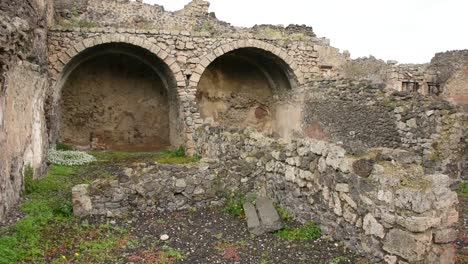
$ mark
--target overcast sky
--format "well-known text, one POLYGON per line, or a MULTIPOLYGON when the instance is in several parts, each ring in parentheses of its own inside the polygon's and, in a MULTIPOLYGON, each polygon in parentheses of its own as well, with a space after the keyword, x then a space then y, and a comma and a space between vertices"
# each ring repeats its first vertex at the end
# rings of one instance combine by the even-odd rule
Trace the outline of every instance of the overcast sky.
MULTIPOLYGON (((306 24, 313 27, 316 34, 320 37, 325 37, 331 40, 331 45, 342 50, 349 50, 353 58, 372 55, 385 60, 396 60, 402 63, 421 63, 428 62, 436 52, 457 49, 468 49, 468 0, 211 0, 210 10, 216 13, 218 19, 228 22, 235 26, 252 26, 256 24, 306 24)), ((163 5, 165 9, 173 11, 183 8, 190 0, 145 0, 145 2, 163 5)))

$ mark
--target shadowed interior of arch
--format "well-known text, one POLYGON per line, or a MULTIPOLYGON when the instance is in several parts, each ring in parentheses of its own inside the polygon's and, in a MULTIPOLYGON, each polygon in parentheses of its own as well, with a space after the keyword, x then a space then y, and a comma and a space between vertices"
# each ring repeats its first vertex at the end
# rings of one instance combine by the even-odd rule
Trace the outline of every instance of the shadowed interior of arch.
POLYGON ((177 141, 177 105, 175 81, 170 71, 165 63, 145 49, 122 43, 112 43, 97 46, 80 53, 68 64, 63 74, 62 91, 60 102, 60 124, 59 137, 61 142, 73 145, 81 149, 89 149, 129 151, 153 151, 167 148, 177 141))
POLYGON ((277 134, 281 136, 283 123, 282 116, 283 109, 279 102, 282 97, 290 91, 295 84, 288 66, 285 62, 271 53, 257 48, 242 48, 227 53, 214 60, 205 70, 199 81, 197 92, 197 100, 202 118, 212 118, 217 122, 230 126, 241 127, 251 127, 268 134, 277 134))

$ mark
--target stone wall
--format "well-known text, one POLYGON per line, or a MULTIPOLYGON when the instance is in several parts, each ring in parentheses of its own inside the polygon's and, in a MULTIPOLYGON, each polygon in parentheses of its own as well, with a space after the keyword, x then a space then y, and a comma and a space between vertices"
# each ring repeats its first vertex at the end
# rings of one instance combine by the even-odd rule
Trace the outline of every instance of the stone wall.
POLYGON ((46 141, 46 131, 43 110, 44 97, 48 84, 46 70, 47 56, 46 43, 48 16, 50 14, 51 6, 49 1, 32 1, 16 0, 18 1, 0 1, 0 152, 0 222, 6 214, 17 202, 23 185, 23 173, 27 166, 32 166, 36 177, 40 176, 43 170, 46 141))
POLYGON ((374 149, 360 156, 351 156, 340 146, 316 140, 298 140, 287 144, 264 137, 260 134, 246 130, 239 132, 216 127, 203 126, 197 133, 198 150, 204 157, 219 157, 221 163, 239 159, 264 171, 255 179, 255 191, 277 199, 279 203, 304 222, 312 220, 320 223, 325 232, 346 243, 351 247, 377 260, 385 259, 390 263, 395 263, 396 258, 413 263, 419 261, 426 263, 454 263, 454 246, 450 244, 456 237, 452 226, 457 222, 458 214, 454 207, 457 202, 457 194, 449 189, 451 181, 446 175, 439 174, 427 175, 418 163, 418 158, 404 151, 387 149, 374 149))
POLYGON ((464 140, 468 132, 464 118, 464 114, 458 113, 455 107, 446 101, 413 93, 403 92, 389 92, 383 87, 367 82, 340 80, 322 80, 310 84, 306 92, 302 126, 304 135, 312 138, 326 140, 333 142, 340 142, 350 153, 359 154, 376 147, 401 148, 412 152, 420 157, 423 164, 431 173, 438 172, 444 173, 455 179, 460 179, 466 172, 463 155, 465 146, 464 140))
POLYGON ((246 192, 252 189, 254 179, 257 174, 253 173, 253 166, 241 166, 243 162, 234 160, 224 164, 213 161, 203 162, 191 165, 143 164, 123 169, 117 180, 98 180, 89 185, 81 185, 73 187, 74 212, 81 215, 92 214, 114 216, 133 210, 150 210, 171 211, 216 205, 221 205, 225 200, 227 194, 235 191, 246 192))
POLYGON ((444 85, 452 75, 457 71, 467 66, 468 66, 468 50, 455 50, 453 51, 449 51, 437 53, 435 55, 432 59, 430 65, 431 68, 439 72, 438 77, 438 82, 444 85))
POLYGON ((450 190, 451 179, 443 174, 426 175, 417 157, 405 151, 382 148, 372 150, 359 156, 350 155, 340 146, 322 141, 309 139, 297 140, 289 143, 265 137, 261 134, 248 129, 241 130, 205 125, 197 130, 195 138, 199 152, 207 163, 187 166, 175 165, 154 165, 144 164, 124 170, 116 181, 97 181, 89 185, 81 185, 74 188, 74 209, 77 214, 106 214, 110 216, 138 208, 142 210, 174 210, 187 209, 194 206, 219 205, 229 192, 251 192, 272 198, 303 222, 317 221, 326 233, 344 242, 349 246, 376 261, 385 259, 389 263, 395 263, 399 260, 414 263, 421 261, 425 263, 453 263, 455 250, 452 243, 457 235, 452 226, 458 221, 458 212, 454 209, 458 201, 456 193, 450 190))
MULTIPOLYGON (((104 28, 68 29, 61 28, 50 32, 49 37, 49 62, 51 66, 51 76, 56 81, 49 93, 49 102, 48 107, 53 110, 49 112, 50 126, 56 130, 57 126, 54 122, 55 117, 59 115, 57 106, 60 99, 60 92, 68 73, 66 69, 73 69, 73 65, 80 65, 79 57, 83 52, 107 43, 130 45, 146 50, 163 61, 170 70, 168 74, 176 80, 176 87, 170 88, 176 92, 180 108, 179 115, 183 125, 179 131, 190 149, 194 147, 191 141, 191 136, 196 125, 202 122, 196 99, 198 85, 207 67, 215 60, 233 51, 257 50, 262 52, 273 61, 279 61, 277 69, 272 73, 284 74, 292 90, 297 90, 320 73, 317 64, 318 53, 314 50, 323 43, 318 39, 309 37, 298 40, 292 39, 278 39, 274 37, 260 37, 251 35, 229 34, 222 37, 200 32, 157 30, 145 30, 104 28)), ((250 58, 252 64, 262 66, 264 62, 255 58, 250 58)), ((269 67, 267 73, 271 75, 268 71, 275 67, 269 67)), ((272 76, 273 81, 278 77, 272 76)), ((52 138, 51 143, 56 139, 52 138)))
POLYGON ((168 92, 161 79, 156 76, 150 67, 135 58, 118 54, 109 54, 96 57, 84 63, 72 73, 65 85, 62 94, 61 106, 62 112, 61 119, 60 142, 84 149, 135 151, 154 151, 164 149, 171 145, 170 136, 170 99, 168 92))
POLYGON ((461 110, 468 113, 468 65, 456 71, 445 83, 444 88, 443 96, 446 100, 450 101, 454 104, 460 106, 461 110))
MULTIPOLYGON (((463 106, 467 106, 463 99, 466 95, 458 89, 455 96, 451 90, 456 89, 450 87, 449 81, 454 78, 458 78, 464 67, 468 67, 468 50, 455 50, 435 54, 430 63, 422 64, 399 64, 395 61, 389 61, 385 62, 372 56, 358 59, 345 61, 335 68, 335 76, 339 76, 347 79, 362 80, 370 81, 375 84, 383 85, 390 90, 403 91, 433 96, 442 96, 463 106)), ((463 80, 460 80, 461 83, 467 83, 463 80)))

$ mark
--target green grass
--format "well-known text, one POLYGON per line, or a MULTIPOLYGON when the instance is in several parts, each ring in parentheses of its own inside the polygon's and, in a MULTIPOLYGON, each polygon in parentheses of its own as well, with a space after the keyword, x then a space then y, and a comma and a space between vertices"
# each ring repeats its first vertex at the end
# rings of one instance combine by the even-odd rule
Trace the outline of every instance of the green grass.
POLYGON ((55 218, 59 219, 63 217, 67 217, 71 215, 71 196, 70 192, 71 186, 67 183, 71 183, 66 178, 70 177, 74 172, 76 168, 72 167, 56 166, 52 166, 49 171, 48 176, 40 180, 33 180, 31 174, 26 169, 25 182, 25 194, 27 194, 29 199, 21 206, 21 210, 27 214, 27 216, 18 221, 14 226, 0 231, 2 235, 0 239, 0 255, 4 257, 0 259, 0 263, 14 263, 21 260, 35 260, 40 257, 43 253, 41 233, 46 226, 48 222, 55 218))
POLYGON ((462 183, 458 185, 457 190, 458 195, 462 197, 468 198, 468 183, 462 183))
POLYGON ((177 261, 181 261, 185 259, 185 255, 181 250, 177 249, 175 249, 167 245, 164 245, 162 248, 165 253, 166 253, 169 258, 173 258, 174 259, 177 261))
POLYGON ((288 224, 289 222, 290 224, 293 220, 293 217, 287 210, 280 206, 281 205, 276 204, 275 207, 278 212, 278 213, 283 221, 288 224))
POLYGON ((194 163, 200 161, 201 157, 197 155, 191 156, 186 155, 186 151, 184 145, 174 150, 170 150, 159 152, 125 152, 103 151, 93 151, 89 153, 95 157, 99 163, 104 163, 108 162, 110 163, 129 162, 153 162, 155 161, 162 164, 183 164, 194 163))
POLYGON ((162 154, 158 152, 127 152, 115 151, 117 152, 111 151, 91 151, 90 154, 94 156, 97 160, 97 161, 102 163, 105 162, 112 162, 114 163, 130 161, 141 162, 153 160, 154 158, 158 157, 162 154))
POLYGON ((184 146, 180 146, 180 147, 174 150, 170 150, 162 152, 159 157, 157 157, 155 161, 158 163, 167 164, 182 164, 195 163, 201 160, 201 158, 199 155, 189 156, 186 154, 186 150, 184 146))
POLYGON ((286 228, 275 233, 278 237, 288 240, 293 241, 305 241, 314 240, 320 237, 321 235, 321 231, 320 227, 316 224, 312 222, 310 222, 300 227, 295 228, 287 227, 286 228))
POLYGON ((79 258, 85 263, 90 263, 104 259, 111 258, 110 249, 114 247, 124 232, 105 225, 99 226, 81 225, 78 219, 72 217, 71 190, 72 186, 87 180, 82 177, 77 177, 77 173, 88 167, 75 167, 52 165, 44 179, 33 180, 32 170, 26 168, 25 173, 25 190, 22 194, 26 196, 26 200, 19 209, 27 215, 8 228, 0 229, 0 264, 15 263, 61 263, 79 258))
POLYGON ((329 264, 338 264, 343 262, 349 259, 345 258, 347 257, 340 256, 339 257, 335 257, 331 259, 328 263, 329 264))
POLYGON ((246 199, 244 194, 240 193, 232 193, 228 195, 227 196, 226 202, 225 206, 224 211, 232 215, 237 217, 241 217, 245 215, 243 204, 245 203, 246 199))

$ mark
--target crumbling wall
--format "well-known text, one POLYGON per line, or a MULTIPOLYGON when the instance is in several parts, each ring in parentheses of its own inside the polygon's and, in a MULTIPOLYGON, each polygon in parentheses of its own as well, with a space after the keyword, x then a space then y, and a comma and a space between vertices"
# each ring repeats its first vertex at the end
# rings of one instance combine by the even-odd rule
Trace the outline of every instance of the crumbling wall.
POLYGON ((430 64, 430 68, 438 72, 438 76, 437 81, 443 86, 454 73, 468 65, 468 50, 455 50, 451 51, 436 53, 432 59, 430 64))
POLYGON ((458 201, 456 193, 450 190, 451 179, 443 174, 427 175, 418 163, 418 158, 405 151, 382 148, 373 150, 360 156, 350 155, 340 146, 322 141, 306 139, 286 143, 269 138, 251 130, 226 129, 222 127, 205 125, 196 131, 197 150, 211 162, 192 165, 161 165, 147 164, 125 169, 117 181, 99 180, 89 185, 76 186, 73 192, 74 212, 80 215, 93 214, 104 214, 111 216, 131 210, 181 210, 199 206, 220 205, 225 201, 223 194, 231 192, 253 192, 259 195, 272 198, 303 222, 314 221, 320 224, 325 233, 345 242, 349 246, 376 261, 384 259, 395 264, 398 260, 413 263, 454 263, 455 249, 452 243, 456 238, 454 226, 458 220, 458 213, 455 208, 458 201))
POLYGON ((445 83, 444 88, 443 97, 454 104, 459 106, 462 111, 468 112, 468 66, 466 66, 455 72, 445 83))
POLYGON ((388 149, 375 149, 360 156, 349 155, 342 147, 322 141, 303 139, 286 144, 264 137, 259 133, 246 130, 242 131, 226 130, 221 127, 204 126, 197 131, 196 139, 199 152, 204 156, 210 158, 219 158, 221 163, 242 159, 247 166, 254 166, 265 171, 255 178, 255 192, 274 198, 302 221, 317 221, 325 232, 342 241, 376 261, 385 259, 389 264, 399 261, 433 263, 454 263, 455 249, 452 243, 456 237, 454 226, 458 220, 458 213, 455 208, 458 201, 456 193, 450 190, 451 179, 447 176, 440 174, 427 175, 418 163, 418 158, 405 151, 388 149))
POLYGON ((421 157, 421 161, 430 172, 442 172, 449 175, 453 178, 458 179, 464 174, 462 149, 464 148, 463 138, 465 133, 462 115, 456 112, 456 108, 447 102, 436 98, 426 97, 418 94, 403 92, 389 92, 383 87, 366 82, 339 80, 325 80, 311 83, 306 95, 303 117, 303 135, 313 138, 327 140, 331 142, 339 142, 351 153, 360 154, 371 148, 379 147, 398 148, 409 150, 421 157))
POLYGON ((9 209, 18 201, 23 184, 23 173, 28 165, 34 169, 36 177, 41 174, 43 169, 46 144, 45 135, 46 135, 43 108, 44 97, 48 84, 46 69, 47 56, 46 47, 47 25, 52 3, 48 1, 32 1, 17 0, 0 2, 0 158, 0 221, 4 218, 9 209))

